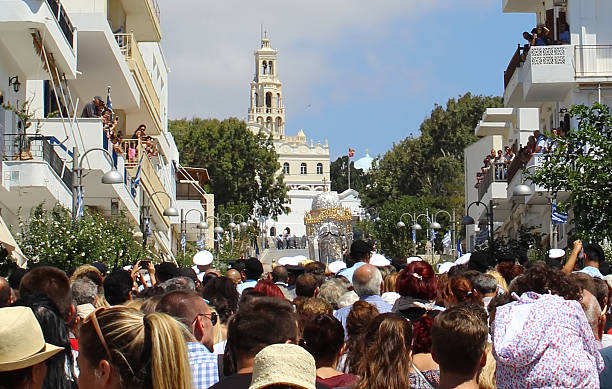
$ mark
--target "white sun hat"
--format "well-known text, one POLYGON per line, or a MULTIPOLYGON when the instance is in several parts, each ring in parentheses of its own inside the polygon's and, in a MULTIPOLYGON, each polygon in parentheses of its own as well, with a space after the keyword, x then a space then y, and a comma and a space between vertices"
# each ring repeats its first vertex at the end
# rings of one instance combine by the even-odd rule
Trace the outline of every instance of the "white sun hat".
POLYGON ((329 262, 328 267, 329 271, 334 274, 338 273, 341 270, 346 268, 347 266, 345 262, 341 261, 334 261, 330 263, 329 262))
POLYGON ((378 253, 373 253, 370 258, 370 262, 369 263, 374 266, 381 267, 387 266, 391 264, 391 262, 386 258, 382 255, 378 253))
POLYGON ((206 265, 210 265, 213 261, 214 258, 212 253, 210 251, 206 250, 201 250, 203 251, 200 251, 194 255, 193 260, 194 265, 204 266, 206 265))
POLYGON ((451 268, 455 266, 455 263, 453 262, 445 262, 437 265, 438 269, 438 273, 442 274, 447 273, 451 268))
POLYGON ((456 266, 457 265, 462 265, 468 263, 472 254, 473 253, 466 253, 460 257, 454 262, 456 266))

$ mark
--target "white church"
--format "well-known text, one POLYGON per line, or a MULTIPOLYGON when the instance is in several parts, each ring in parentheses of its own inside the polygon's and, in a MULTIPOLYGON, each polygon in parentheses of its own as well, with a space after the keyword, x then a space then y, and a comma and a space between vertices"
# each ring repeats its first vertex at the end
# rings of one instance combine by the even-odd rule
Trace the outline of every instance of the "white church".
POLYGON ((278 77, 277 55, 278 51, 271 48, 269 39, 265 36, 261 42, 261 47, 254 52, 255 60, 255 76, 251 83, 250 100, 247 123, 248 128, 255 133, 262 132, 268 136, 272 135, 274 145, 279 157, 279 162, 284 173, 284 181, 288 188, 288 193, 290 213, 286 215, 280 215, 277 221, 270 219, 266 222, 268 234, 272 236, 282 234, 285 229, 289 229, 290 234, 300 237, 306 234, 304 219, 305 213, 310 211, 312 202, 315 196, 326 190, 330 190, 331 185, 330 176, 330 155, 327 139, 324 144, 307 139, 305 133, 301 130, 294 136, 285 136, 285 108, 283 102, 282 84, 278 77))

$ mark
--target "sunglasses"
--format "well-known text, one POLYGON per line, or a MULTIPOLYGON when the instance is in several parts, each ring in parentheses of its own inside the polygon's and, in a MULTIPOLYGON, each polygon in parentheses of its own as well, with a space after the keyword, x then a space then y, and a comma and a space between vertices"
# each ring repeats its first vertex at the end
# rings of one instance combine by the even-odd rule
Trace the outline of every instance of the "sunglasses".
POLYGON ((84 322, 85 325, 89 321, 91 321, 98 338, 104 349, 110 361, 111 359, 111 353, 102 333, 97 317, 98 313, 103 311, 107 308, 101 307, 93 311, 84 322))
POLYGON ((209 318, 213 326, 216 325, 217 321, 218 321, 218 317, 217 313, 213 312, 206 314, 203 313, 197 314, 193 321, 191 325, 193 326, 196 321, 199 318, 197 317, 203 316, 209 318))

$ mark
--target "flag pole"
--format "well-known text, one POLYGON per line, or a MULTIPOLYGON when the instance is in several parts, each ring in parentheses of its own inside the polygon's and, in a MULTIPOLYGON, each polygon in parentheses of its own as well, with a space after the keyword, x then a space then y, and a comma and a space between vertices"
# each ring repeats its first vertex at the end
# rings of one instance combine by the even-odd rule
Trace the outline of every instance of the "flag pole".
POLYGON ((348 158, 348 189, 350 189, 350 161, 351 163, 350 158, 350 150, 349 152, 347 160, 348 158))

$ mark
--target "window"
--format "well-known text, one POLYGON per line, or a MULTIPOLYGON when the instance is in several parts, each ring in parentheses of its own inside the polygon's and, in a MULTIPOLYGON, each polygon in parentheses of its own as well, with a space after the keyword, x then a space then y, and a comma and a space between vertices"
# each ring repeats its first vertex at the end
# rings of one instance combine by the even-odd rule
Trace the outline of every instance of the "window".
POLYGON ((290 173, 290 169, 289 164, 290 163, 286 162, 283 164, 283 168, 284 174, 289 175, 290 173))
POLYGON ((306 163, 301 163, 300 168, 300 174, 304 175, 307 174, 307 167, 306 163))
POLYGON ((316 173, 319 174, 323 174, 323 165, 322 163, 318 163, 316 167, 316 173))

